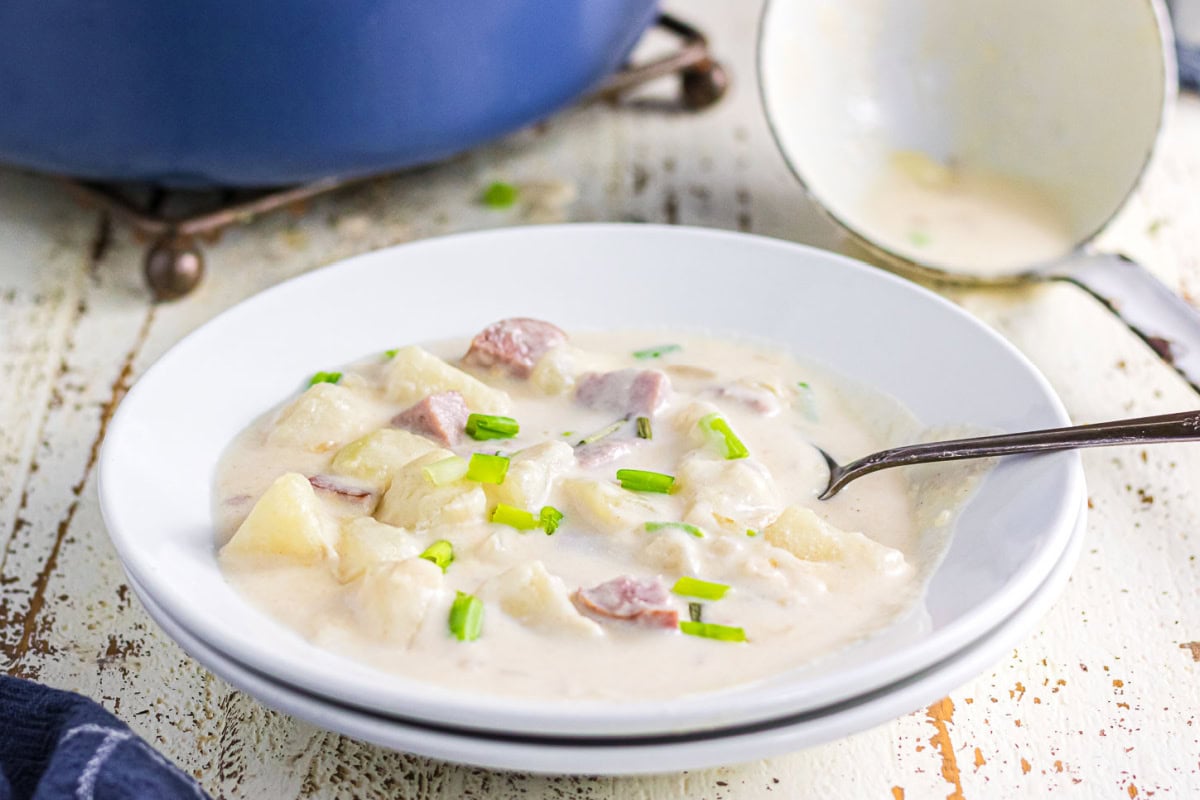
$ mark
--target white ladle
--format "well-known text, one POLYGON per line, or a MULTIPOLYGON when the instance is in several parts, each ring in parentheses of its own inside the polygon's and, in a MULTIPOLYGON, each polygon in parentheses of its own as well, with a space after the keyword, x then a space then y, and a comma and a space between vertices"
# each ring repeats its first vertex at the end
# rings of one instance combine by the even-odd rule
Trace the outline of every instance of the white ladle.
POLYGON ((1091 244, 1128 199, 1148 163, 1176 93, 1176 69, 1167 13, 1159 0, 978 0, 966 3, 937 0, 768 0, 761 24, 759 54, 760 85, 768 118, 782 153, 816 204, 892 269, 946 283, 1001 286, 1053 280, 1076 284, 1103 302, 1200 391, 1200 314, 1142 267, 1121 255, 1097 251, 1091 244))

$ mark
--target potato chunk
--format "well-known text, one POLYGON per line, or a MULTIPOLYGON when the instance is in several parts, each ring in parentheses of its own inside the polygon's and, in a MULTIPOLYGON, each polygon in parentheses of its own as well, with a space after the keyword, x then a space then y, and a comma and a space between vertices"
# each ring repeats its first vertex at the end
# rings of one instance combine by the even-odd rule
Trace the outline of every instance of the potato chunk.
POLYGON ((488 386, 465 372, 454 367, 418 346, 409 346, 400 349, 390 361, 386 382, 386 393, 389 399, 404 406, 413 405, 429 395, 437 392, 456 391, 462 395, 469 409, 475 412, 497 414, 508 414, 511 410, 511 400, 505 392, 488 386))
POLYGON ((504 612, 526 627, 548 633, 565 633, 588 637, 600 636, 602 632, 598 625, 580 614, 571 602, 568 591, 561 578, 550 574, 541 561, 533 561, 512 568, 486 582, 480 589, 480 596, 497 601, 504 612))
POLYGON ((384 495, 375 515, 378 520, 387 524, 415 530, 430 528, 435 525, 486 521, 487 498, 479 484, 462 480, 442 486, 435 486, 423 474, 422 467, 452 456, 451 451, 438 449, 425 454, 408 463, 394 474, 389 488, 384 495))
POLYGON ((374 431, 351 442, 343 447, 335 454, 330 467, 332 473, 356 478, 382 488, 386 486, 395 472, 418 457, 438 449, 436 445, 424 437, 399 429, 385 428, 374 431))
POLYGON ((339 580, 344 583, 355 580, 371 568, 381 563, 401 561, 418 556, 423 549, 418 541, 406 530, 379 522, 371 517, 364 516, 351 519, 343 525, 337 548, 339 558, 337 572, 339 580))
POLYGON ((436 605, 439 596, 443 591, 443 575, 441 569, 427 559, 414 558, 403 561, 380 564, 367 571, 354 598, 354 612, 369 634, 379 640, 408 644, 418 632, 432 606, 436 605))
POLYGON ((371 427, 371 414, 364 399, 346 388, 331 383, 319 383, 310 387, 281 411, 267 437, 269 444, 284 446, 298 446, 316 452, 328 450, 357 437, 371 427))
POLYGON ((546 441, 523 450, 513 455, 503 484, 485 484, 484 489, 491 503, 501 503, 537 512, 546 501, 556 479, 576 464, 572 446, 560 441, 546 441))
POLYGON ((285 557, 303 564, 314 564, 330 555, 333 524, 322 507, 309 480, 299 473, 286 473, 275 480, 254 506, 228 543, 222 549, 222 555, 252 555, 285 557))
POLYGON ((647 562, 664 574, 672 576, 693 575, 701 572, 696 538, 681 530, 668 528, 653 533, 653 538, 642 552, 647 562))
POLYGON ((607 482, 584 479, 568 479, 563 482, 563 487, 572 509, 584 523, 602 533, 615 533, 632 530, 649 521, 669 518, 664 500, 632 492, 607 482))
POLYGON ((746 527, 756 527, 781 505, 781 499, 773 478, 767 468, 759 462, 748 458, 729 460, 717 457, 702 450, 690 453, 681 460, 677 474, 678 494, 689 504, 685 519, 702 527, 710 527, 716 524, 733 532, 742 533, 746 527))
POLYGON ((800 506, 790 506, 763 531, 766 542, 789 552, 803 560, 821 562, 839 562, 854 561, 866 564, 881 574, 897 574, 910 568, 901 552, 881 544, 858 532, 843 531, 821 519, 810 509, 800 506))
POLYGON ((559 395, 566 394, 574 388, 576 375, 578 371, 577 365, 579 350, 568 344, 564 344, 551 349, 539 358, 533 368, 530 377, 531 383, 546 395, 559 395))

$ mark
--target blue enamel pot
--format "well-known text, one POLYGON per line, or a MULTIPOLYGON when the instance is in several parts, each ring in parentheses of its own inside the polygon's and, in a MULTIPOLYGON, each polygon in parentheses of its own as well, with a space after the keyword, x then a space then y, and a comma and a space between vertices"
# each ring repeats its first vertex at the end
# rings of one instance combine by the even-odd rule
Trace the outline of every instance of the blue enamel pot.
POLYGON ((0 4, 0 162, 88 179, 152 181, 169 185, 267 186, 380 172, 439 160, 542 118, 575 100, 619 67, 655 14, 655 0, 91 0, 7 0, 0 4))

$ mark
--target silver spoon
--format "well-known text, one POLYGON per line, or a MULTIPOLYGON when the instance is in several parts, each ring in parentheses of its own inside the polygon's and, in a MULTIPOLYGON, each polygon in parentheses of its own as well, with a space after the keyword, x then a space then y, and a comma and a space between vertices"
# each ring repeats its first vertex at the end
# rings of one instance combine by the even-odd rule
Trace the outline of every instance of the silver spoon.
POLYGON ((877 452, 842 466, 822 448, 816 447, 830 467, 830 482, 818 499, 825 500, 832 498, 849 482, 876 471, 897 466, 1028 453, 1050 452, 1097 446, 1200 440, 1200 411, 1186 412, 1060 428, 910 445, 877 452))

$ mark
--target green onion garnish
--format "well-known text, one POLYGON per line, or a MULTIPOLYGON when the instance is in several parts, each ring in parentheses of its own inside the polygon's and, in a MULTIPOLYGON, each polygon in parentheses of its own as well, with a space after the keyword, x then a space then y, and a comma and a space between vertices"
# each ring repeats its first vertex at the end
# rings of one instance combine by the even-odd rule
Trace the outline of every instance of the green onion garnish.
POLYGON ((479 637, 482 626, 484 605, 477 597, 458 591, 449 613, 449 630, 460 641, 473 641, 479 637))
POLYGON ((704 538, 704 532, 697 526, 681 522, 645 522, 645 530, 648 532, 653 532, 665 529, 679 529, 697 538, 704 538))
POLYGON ((384 351, 383 355, 386 360, 389 360, 395 357, 399 353, 399 348, 387 349, 389 350, 384 351))
POLYGON ((505 209, 514 205, 518 197, 518 191, 516 187, 509 183, 497 181, 490 184, 483 193, 482 202, 489 207, 495 209, 505 209))
POLYGON ((616 432, 627 422, 628 418, 622 418, 599 430, 586 436, 578 441, 576 446, 582 446, 591 444, 616 432))
POLYGON ((422 467, 422 473, 429 482, 436 486, 443 486, 462 479, 468 472, 468 462, 460 456, 454 455, 422 467))
POLYGON ((465 476, 467 479, 485 483, 500 484, 504 481, 509 465, 509 460, 506 456, 475 453, 471 456, 465 476))
POLYGON ((649 440, 653 438, 651 420, 645 416, 639 416, 636 418, 637 434, 638 438, 649 440))
POLYGON ((719 413, 711 413, 700 419, 698 425, 708 438, 724 455, 726 459, 738 459, 747 457, 749 453, 747 448, 731 429, 727 421, 719 413))
POLYGON ((707 623, 696 621, 679 622, 680 631, 684 634, 723 641, 736 642, 746 642, 745 631, 740 627, 727 626, 713 623, 707 623))
POLYGON ((444 540, 438 540, 432 544, 421 553, 419 557, 430 561, 439 566, 444 573, 450 564, 454 561, 454 556, 451 542, 444 540))
POLYGON ((335 384, 339 382, 343 374, 342 372, 332 371, 333 372, 319 371, 310 378, 308 385, 310 387, 319 383, 328 383, 335 384))
POLYGON ((644 360, 661 358, 663 355, 681 350, 681 346, 677 344, 667 344, 658 346, 632 352, 633 357, 640 360, 644 360))
POLYGON ((551 535, 556 532, 564 517, 563 513, 552 506, 544 506, 539 513, 539 525, 547 535, 551 535))
POLYGON ((815 394, 810 385, 806 382, 801 381, 797 383, 798 391, 798 401, 801 409, 806 418, 812 422, 818 422, 818 415, 815 394))
POLYGON ((519 431, 519 423, 510 417, 471 413, 468 417, 465 429, 466 433, 475 440, 508 439, 516 436, 519 431))
POLYGON ((919 247, 928 246, 931 242, 931 237, 926 231, 914 230, 909 233, 909 241, 914 245, 919 247))
POLYGON ((758 536, 759 532, 757 530, 748 528, 746 531, 746 535, 749 537, 754 537, 758 536))
POLYGON ((539 527, 541 521, 529 511, 501 503, 495 509, 491 517, 492 522, 506 525, 521 530, 529 530, 539 527))
POLYGON ((692 622, 702 622, 702 604, 698 602, 688 602, 689 616, 692 622))
POLYGON ((656 472, 632 469, 618 469, 615 476, 623 488, 634 491, 649 492, 666 494, 670 493, 675 480, 674 476, 656 472))
POLYGON ((705 581, 687 576, 680 577, 673 587, 672 592, 678 595, 698 598, 713 601, 720 600, 730 588, 728 585, 705 581))

